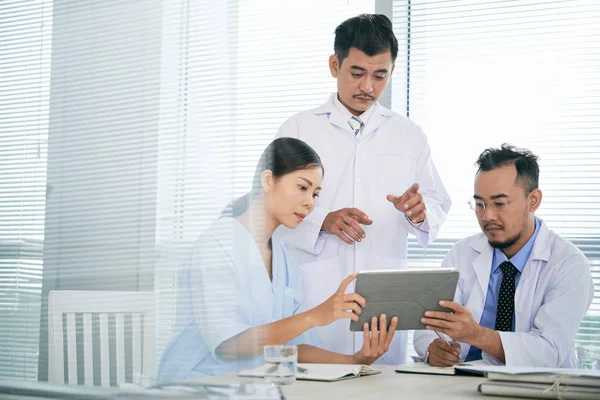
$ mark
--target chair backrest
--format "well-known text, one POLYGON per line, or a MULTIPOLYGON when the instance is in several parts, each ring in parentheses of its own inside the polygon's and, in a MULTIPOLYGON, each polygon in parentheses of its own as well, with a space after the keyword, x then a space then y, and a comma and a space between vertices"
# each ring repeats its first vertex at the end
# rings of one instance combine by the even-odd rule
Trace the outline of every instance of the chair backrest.
POLYGON ((151 292, 99 291, 50 291, 48 305, 49 370, 49 381, 64 384, 64 345, 66 341, 67 384, 78 385, 78 363, 77 351, 78 347, 83 349, 83 363, 84 385, 94 386, 94 366, 100 367, 100 385, 104 387, 111 386, 110 377, 110 364, 116 365, 116 386, 126 381, 126 356, 131 359, 132 372, 129 376, 134 377, 138 374, 147 377, 154 377, 156 360, 155 347, 155 295, 151 292), (109 325, 114 320, 114 354, 112 358, 109 343, 109 325), (94 333, 99 332, 99 337, 96 341, 99 345, 100 362, 94 362, 94 333), (131 348, 126 348, 125 342, 127 338, 125 324, 131 320, 131 348), (77 325, 82 325, 82 343, 77 343, 77 325), (82 315, 81 319, 77 318, 78 313, 82 315), (98 323, 97 329, 92 328, 98 323))

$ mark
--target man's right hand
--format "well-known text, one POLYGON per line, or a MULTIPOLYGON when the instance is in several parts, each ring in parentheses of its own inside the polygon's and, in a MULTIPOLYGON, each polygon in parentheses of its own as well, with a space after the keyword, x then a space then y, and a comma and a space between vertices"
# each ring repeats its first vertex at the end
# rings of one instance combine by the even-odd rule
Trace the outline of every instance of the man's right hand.
POLYGON ((352 245, 355 242, 359 242, 367 236, 359 224, 370 225, 373 223, 364 212, 356 208, 345 208, 337 211, 331 212, 327 215, 322 225, 322 230, 330 234, 336 235, 345 242, 352 245))
POLYGON ((428 349, 428 362, 431 366, 444 367, 452 366, 459 363, 460 344, 452 341, 450 345, 440 338, 436 338, 430 345, 428 349))

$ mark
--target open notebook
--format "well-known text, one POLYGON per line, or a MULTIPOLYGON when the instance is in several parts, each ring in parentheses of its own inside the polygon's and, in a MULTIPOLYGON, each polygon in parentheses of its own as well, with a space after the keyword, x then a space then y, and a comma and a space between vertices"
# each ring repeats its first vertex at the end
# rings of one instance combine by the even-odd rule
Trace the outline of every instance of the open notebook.
MULTIPOLYGON (((338 364, 311 364, 299 363, 295 379, 302 380, 327 381, 330 382, 354 378, 361 376, 375 375, 382 372, 370 366, 364 365, 338 364)), ((267 366, 262 366, 249 370, 239 371, 238 376, 245 377, 263 377, 267 366)))
POLYGON ((426 363, 422 362, 397 366, 395 370, 398 373, 430 374, 435 375, 474 375, 483 376, 484 372, 481 371, 476 367, 486 365, 480 360, 470 362, 468 363, 460 363, 450 367, 433 367, 426 363))

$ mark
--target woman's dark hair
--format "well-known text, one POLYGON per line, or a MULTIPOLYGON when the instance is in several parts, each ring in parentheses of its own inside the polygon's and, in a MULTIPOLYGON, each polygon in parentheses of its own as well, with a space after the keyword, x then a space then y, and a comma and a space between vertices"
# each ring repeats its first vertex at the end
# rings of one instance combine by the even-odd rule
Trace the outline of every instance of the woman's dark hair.
POLYGON ((340 66, 349 53, 351 47, 355 47, 371 57, 385 52, 389 50, 391 52, 392 62, 395 62, 398 52, 398 43, 394 33, 392 24, 388 17, 382 14, 362 14, 351 18, 341 23, 335 30, 334 51, 339 60, 340 66))
POLYGON ((262 191, 261 175, 266 170, 270 170, 274 178, 279 178, 287 174, 300 170, 318 168, 324 170, 320 157, 313 148, 301 140, 295 138, 286 137, 276 139, 269 144, 262 154, 257 165, 253 179, 251 191, 235 201, 224 211, 224 215, 230 212, 235 217, 241 215, 247 210, 251 203, 262 191))

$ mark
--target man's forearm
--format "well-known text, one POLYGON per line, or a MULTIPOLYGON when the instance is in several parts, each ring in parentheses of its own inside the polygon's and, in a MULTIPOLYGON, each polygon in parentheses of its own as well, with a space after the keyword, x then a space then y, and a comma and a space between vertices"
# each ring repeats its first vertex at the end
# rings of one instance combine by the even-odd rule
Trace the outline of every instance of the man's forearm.
POLYGON ((480 326, 477 335, 471 340, 469 344, 477 347, 484 352, 489 354, 501 362, 505 362, 505 354, 499 332, 482 326, 480 326))

